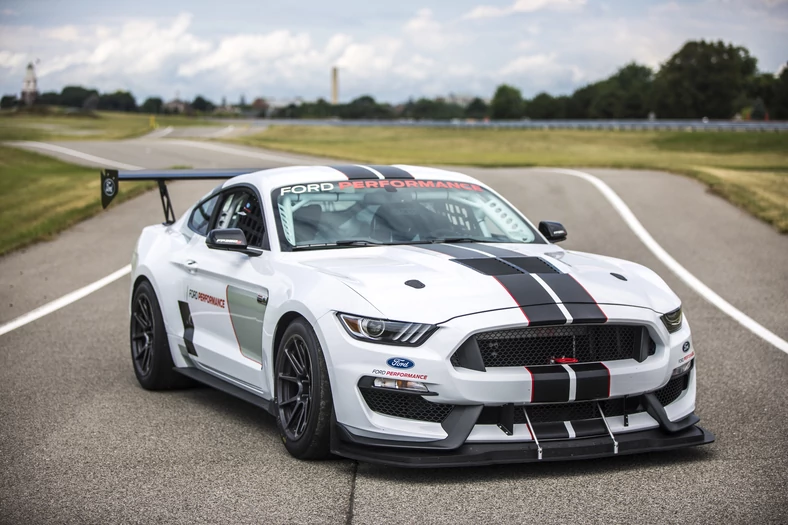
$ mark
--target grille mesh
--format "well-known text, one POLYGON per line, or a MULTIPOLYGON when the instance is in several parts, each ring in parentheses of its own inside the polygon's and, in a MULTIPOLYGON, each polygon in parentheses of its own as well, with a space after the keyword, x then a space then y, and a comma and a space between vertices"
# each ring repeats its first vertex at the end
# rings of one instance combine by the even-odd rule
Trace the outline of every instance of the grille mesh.
MULTIPOLYGON (((633 358, 639 354, 642 327, 609 325, 599 326, 576 325, 532 327, 519 329, 492 331, 475 335, 485 367, 523 366, 544 365, 550 363, 551 358, 562 357, 574 357, 580 362, 589 362, 633 358)), ((453 359, 451 363, 458 363, 458 359, 453 359)))
POLYGON ((427 402, 422 396, 392 392, 387 392, 381 389, 366 388, 361 390, 362 394, 367 404, 372 411, 386 415, 429 422, 443 422, 453 409, 455 405, 427 402))
POLYGON ((657 398, 663 406, 667 406, 676 400, 687 387, 689 379, 689 374, 684 374, 683 376, 677 377, 672 379, 662 388, 654 393, 657 398))

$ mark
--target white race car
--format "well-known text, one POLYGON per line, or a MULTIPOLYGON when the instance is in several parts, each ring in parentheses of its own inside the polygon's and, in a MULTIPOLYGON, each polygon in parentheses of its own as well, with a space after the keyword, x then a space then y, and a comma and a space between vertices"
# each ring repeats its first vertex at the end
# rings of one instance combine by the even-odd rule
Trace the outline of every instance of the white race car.
POLYGON ((659 276, 643 266, 618 259, 564 250, 555 244, 568 236, 559 222, 540 222, 538 229, 502 197, 481 182, 460 173, 422 167, 345 165, 292 167, 262 170, 103 171, 102 200, 105 207, 117 193, 120 180, 158 180, 166 222, 143 229, 132 256, 130 340, 134 371, 143 388, 159 391, 201 382, 258 405, 275 416, 286 449, 296 458, 317 459, 332 453, 357 460, 423 467, 576 459, 668 449, 710 443, 715 436, 697 426, 695 350, 679 299, 659 276), (164 180, 208 178, 228 179, 175 220, 164 180))

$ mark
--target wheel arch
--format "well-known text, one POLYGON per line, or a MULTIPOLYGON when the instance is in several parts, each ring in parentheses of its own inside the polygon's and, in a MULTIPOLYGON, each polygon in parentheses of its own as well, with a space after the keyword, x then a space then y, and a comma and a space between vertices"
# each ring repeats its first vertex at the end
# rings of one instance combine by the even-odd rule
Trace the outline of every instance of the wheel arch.
POLYGON ((294 310, 290 310, 281 316, 277 322, 274 332, 272 348, 272 369, 276 362, 276 359, 279 351, 279 347, 287 327, 294 321, 298 319, 302 319, 310 325, 314 331, 314 327, 302 313, 294 310))

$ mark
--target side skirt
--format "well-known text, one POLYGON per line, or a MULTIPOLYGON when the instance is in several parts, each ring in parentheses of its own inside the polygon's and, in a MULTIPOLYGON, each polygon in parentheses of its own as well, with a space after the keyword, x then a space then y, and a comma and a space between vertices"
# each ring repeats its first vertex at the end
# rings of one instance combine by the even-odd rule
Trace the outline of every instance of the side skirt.
POLYGON ((220 379, 206 372, 193 368, 184 368, 174 367, 175 371, 196 381, 226 393, 266 410, 270 414, 275 416, 275 404, 271 401, 262 398, 248 391, 220 379))

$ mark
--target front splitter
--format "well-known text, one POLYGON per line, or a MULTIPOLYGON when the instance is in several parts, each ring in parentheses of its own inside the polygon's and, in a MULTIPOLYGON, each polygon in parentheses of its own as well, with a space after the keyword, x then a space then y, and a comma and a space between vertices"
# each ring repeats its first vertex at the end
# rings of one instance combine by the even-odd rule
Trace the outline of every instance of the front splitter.
POLYGON ((678 449, 712 443, 715 439, 714 435, 698 426, 694 425, 678 432, 669 433, 661 429, 656 429, 615 435, 619 450, 616 454, 612 440, 609 436, 541 442, 542 460, 538 456, 538 448, 535 442, 509 443, 467 443, 453 450, 442 450, 363 445, 351 442, 353 438, 346 430, 332 432, 332 453, 350 459, 372 463, 414 468, 456 467, 590 459, 678 449))

